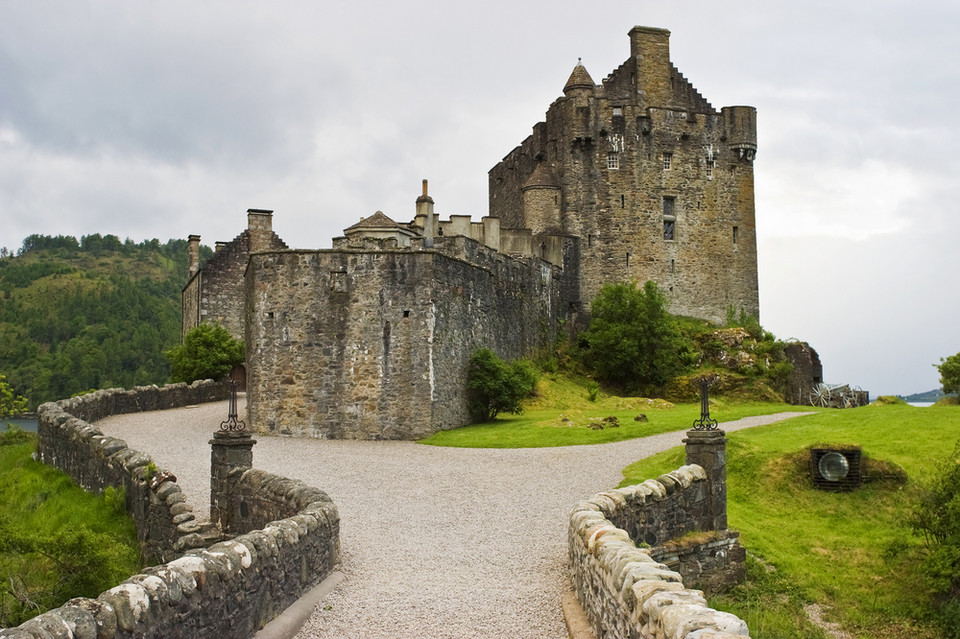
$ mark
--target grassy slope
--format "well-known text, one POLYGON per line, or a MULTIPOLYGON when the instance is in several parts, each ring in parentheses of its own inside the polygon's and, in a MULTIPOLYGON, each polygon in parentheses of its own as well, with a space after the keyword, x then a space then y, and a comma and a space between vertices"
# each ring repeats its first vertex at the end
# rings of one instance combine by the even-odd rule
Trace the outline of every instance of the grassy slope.
POLYGON ((66 475, 30 458, 35 449, 35 441, 11 445, 0 444, 0 515, 3 525, 0 529, 0 626, 18 623, 39 612, 31 606, 22 606, 11 593, 11 587, 21 593, 29 593, 29 598, 45 607, 54 607, 75 596, 96 597, 102 590, 115 585, 139 569, 140 561, 136 532, 132 520, 112 507, 101 497, 87 493, 74 484, 66 475), (93 588, 87 592, 64 592, 63 575, 58 573, 53 559, 36 553, 20 554, 7 546, 11 538, 24 534, 34 539, 46 538, 56 540, 45 548, 68 549, 76 542, 97 544, 99 553, 92 564, 73 555, 69 558, 89 572, 79 581, 93 588), (103 544, 111 546, 104 551, 103 544))
MULTIPOLYGON (((420 442, 438 446, 502 448, 547 447, 614 442, 688 428, 700 415, 700 403, 675 405, 661 400, 632 397, 600 396, 595 403, 587 399, 588 392, 582 380, 574 380, 558 375, 546 375, 538 382, 537 397, 526 404, 523 415, 499 416, 493 423, 473 425, 436 433, 420 442), (590 429, 589 424, 599 422, 609 416, 616 416, 621 424, 618 428, 590 429), (634 421, 639 413, 647 415, 648 422, 634 421)), ((799 409, 785 404, 751 403, 735 403, 711 399, 711 416, 726 421, 750 415, 760 415, 799 409)))
MULTIPOLYGON (((960 431, 960 411, 949 407, 918 408, 896 405, 823 412, 763 428, 730 434, 728 449, 728 502, 730 527, 741 530, 743 545, 773 568, 780 583, 742 589, 738 601, 729 598, 718 601, 749 620, 754 638, 783 636, 816 637, 816 633, 783 635, 784 620, 775 619, 769 608, 796 609, 800 603, 817 602, 831 610, 831 616, 857 637, 937 637, 937 630, 921 621, 928 616, 927 591, 913 569, 918 541, 903 524, 918 480, 923 480, 936 462, 951 451, 960 431), (904 488, 889 483, 872 485, 850 493, 834 494, 813 490, 808 480, 806 446, 823 442, 860 444, 868 457, 901 465, 911 479, 904 488)), ((635 483, 682 465, 683 451, 678 448, 628 466, 623 485, 635 483)))

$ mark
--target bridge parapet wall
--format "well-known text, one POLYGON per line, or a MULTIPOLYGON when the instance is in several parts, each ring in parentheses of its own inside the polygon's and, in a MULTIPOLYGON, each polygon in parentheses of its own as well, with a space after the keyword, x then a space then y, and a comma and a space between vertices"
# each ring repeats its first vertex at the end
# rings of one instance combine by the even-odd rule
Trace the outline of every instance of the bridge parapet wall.
POLYGON ((748 636, 747 624, 736 616, 709 608, 703 592, 685 586, 703 584, 717 590, 742 578, 744 554, 734 531, 711 531, 705 523, 711 519, 707 474, 700 465, 692 464, 637 485, 604 492, 576 505, 571 512, 568 531, 569 561, 575 592, 597 637, 601 639, 730 639, 748 636))
POLYGON ((181 406, 224 399, 229 392, 225 385, 208 381, 126 391, 114 389, 43 405, 39 412, 40 459, 63 470, 88 491, 101 491, 108 486, 126 487, 126 503, 145 549, 167 562, 147 569, 93 599, 78 597, 15 628, 0 629, 0 638, 145 639, 159 638, 186 639, 201 636, 244 639, 250 637, 302 595, 330 575, 339 563, 339 516, 336 506, 324 492, 299 482, 251 468, 233 468, 229 473, 230 492, 237 500, 224 502, 235 517, 226 535, 243 533, 227 541, 210 523, 198 524, 173 477, 154 467, 148 455, 128 448, 124 441, 106 436, 84 419, 100 419, 108 415, 181 406), (154 477, 166 477, 163 482, 150 482, 154 477))

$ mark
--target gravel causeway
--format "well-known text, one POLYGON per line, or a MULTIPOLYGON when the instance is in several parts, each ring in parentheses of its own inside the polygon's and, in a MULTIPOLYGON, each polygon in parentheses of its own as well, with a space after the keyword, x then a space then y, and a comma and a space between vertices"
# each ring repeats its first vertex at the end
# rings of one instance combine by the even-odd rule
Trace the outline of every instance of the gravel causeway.
MULTIPOLYGON (((623 468, 634 461, 681 444, 683 431, 616 443, 556 448, 516 449, 464 449, 427 446, 409 442, 338 441, 256 436, 254 466, 325 490, 337 504, 341 518, 342 582, 318 607, 296 637, 379 639, 420 638, 566 638, 559 601, 569 584, 565 566, 567 513, 576 502, 619 484, 623 468)), ((161 468, 172 471, 198 515, 208 512, 210 448, 208 441, 228 412, 226 401, 173 410, 110 417, 96 424, 104 433, 123 439, 133 448, 149 453, 161 468)), ((720 424, 726 432, 788 419, 805 413, 781 413, 720 424)))

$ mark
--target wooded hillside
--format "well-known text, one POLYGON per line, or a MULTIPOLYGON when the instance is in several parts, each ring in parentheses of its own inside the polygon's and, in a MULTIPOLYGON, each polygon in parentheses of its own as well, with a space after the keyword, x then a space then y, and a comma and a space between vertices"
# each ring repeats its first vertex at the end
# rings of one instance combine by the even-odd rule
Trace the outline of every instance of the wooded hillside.
MULTIPOLYGON (((0 257, 0 369, 13 389, 29 398, 31 409, 44 402, 63 398, 92 389, 166 383, 170 368, 162 353, 180 341, 180 291, 187 278, 187 241, 171 239, 162 245, 156 238, 138 243, 111 235, 96 234, 80 237, 30 235, 16 254, 0 257)), ((209 257, 211 250, 202 246, 201 258, 209 257)))

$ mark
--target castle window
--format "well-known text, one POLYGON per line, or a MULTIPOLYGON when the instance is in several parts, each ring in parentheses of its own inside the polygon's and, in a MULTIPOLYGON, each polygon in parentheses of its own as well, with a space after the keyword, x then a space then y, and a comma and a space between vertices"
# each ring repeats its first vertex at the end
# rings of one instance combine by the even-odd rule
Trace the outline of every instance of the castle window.
POLYGON ((410 311, 408 310, 404 310, 403 312, 403 316, 404 318, 408 318, 410 315, 410 311))
POLYGON ((736 246, 738 243, 738 226, 733 226, 733 235, 732 233, 733 240, 733 244, 736 246))
POLYGON ((676 230, 675 198, 671 197, 663 197, 663 232, 664 240, 670 241, 675 240, 676 230))
POLYGON ((613 170, 619 169, 619 153, 615 151, 610 151, 607 155, 607 168, 613 170))
POLYGON ((621 208, 625 208, 625 195, 621 194, 621 208))
POLYGON ((709 181, 713 179, 713 173, 716 163, 712 160, 708 160, 706 164, 706 177, 709 181))
POLYGON ((623 113, 622 112, 622 108, 620 107, 613 107, 613 116, 616 117, 622 117, 623 113))
POLYGON ((630 261, 630 254, 631 253, 627 252, 625 258, 625 266, 628 267, 629 267, 630 261))
POLYGON ((672 158, 673 154, 669 152, 664 152, 662 155, 662 162, 663 170, 670 170, 672 163, 672 158))

